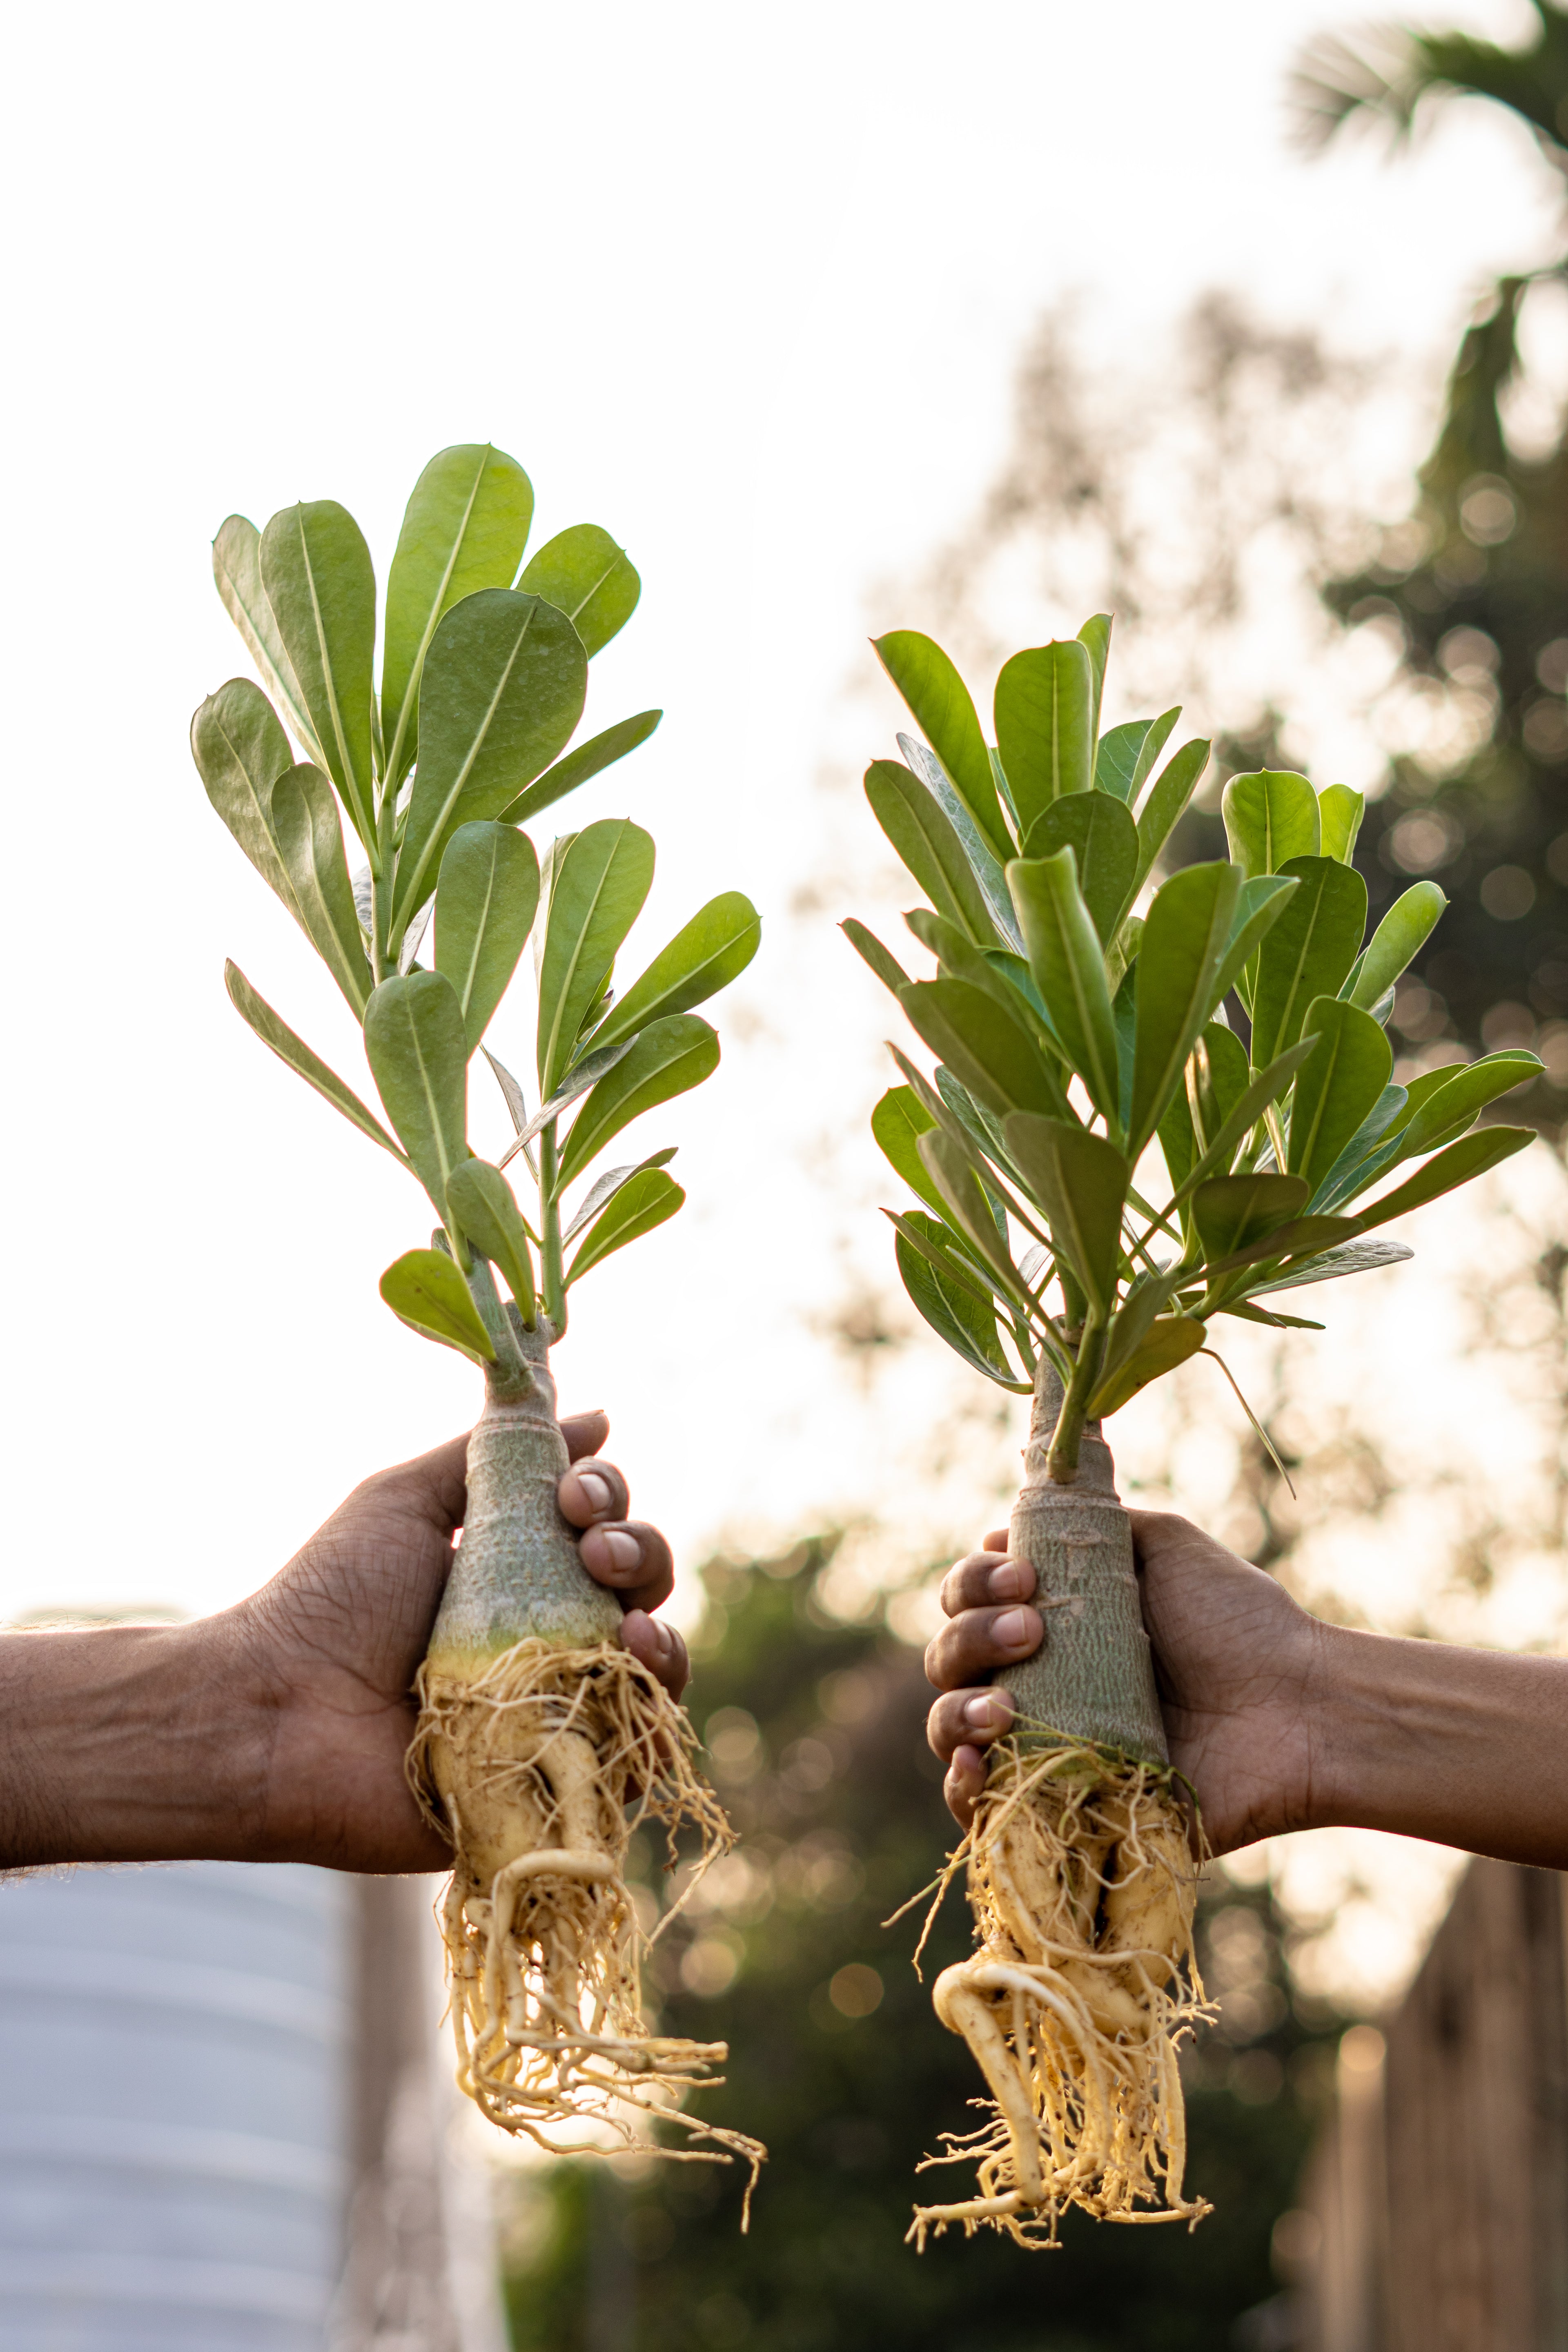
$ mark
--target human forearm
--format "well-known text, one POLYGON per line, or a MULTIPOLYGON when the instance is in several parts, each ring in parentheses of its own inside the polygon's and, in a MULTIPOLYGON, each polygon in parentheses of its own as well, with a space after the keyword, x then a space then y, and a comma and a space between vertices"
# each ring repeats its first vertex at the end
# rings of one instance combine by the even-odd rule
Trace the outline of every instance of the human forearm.
POLYGON ((1310 1824, 1378 1828, 1542 1867, 1568 1869, 1568 1660, 1479 1651, 1324 1627, 1321 1645, 1310 1824))
POLYGON ((259 1802, 261 1726, 249 1710, 236 1706, 226 1669, 225 1620, 189 1625, 52 1629, 0 1634, 0 1869, 55 1864, 241 1855, 251 1848, 259 1802))

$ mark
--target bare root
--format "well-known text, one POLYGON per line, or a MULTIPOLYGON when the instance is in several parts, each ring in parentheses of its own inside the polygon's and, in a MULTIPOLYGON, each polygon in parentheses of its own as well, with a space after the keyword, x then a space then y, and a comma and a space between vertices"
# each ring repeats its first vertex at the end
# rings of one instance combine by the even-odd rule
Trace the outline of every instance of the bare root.
POLYGON ((939 1878, 921 1947, 948 1885, 963 1870, 979 1947, 973 1958, 943 1970, 932 1991, 938 2017, 968 2043, 990 2090, 985 2125, 969 2135, 943 2134, 944 2151, 919 2168, 971 2160, 979 2168, 976 2197, 918 2209, 909 2235, 920 2245, 951 2223, 996 2227, 1027 2247, 1056 2244, 1059 2215, 1069 2205, 1117 2222, 1198 2221, 1211 2208, 1182 2194, 1186 2139, 1177 2045, 1208 2015, 1192 1943, 1197 1875, 1171 1771, 1058 1736, 1049 1747, 998 1743, 973 1826, 939 1878))
POLYGON ((684 2114, 684 2093, 723 2080, 710 2070, 728 2058, 728 2046, 648 2033, 642 2011, 639 1963, 646 1944, 624 1876, 628 1839, 644 1822, 664 1825, 671 1864, 680 1825, 696 1826, 702 1848, 690 1885, 733 1841, 724 1812, 692 1761, 697 1738, 689 1719, 647 1667, 615 1643, 570 1650, 526 1638, 470 1678, 425 1664, 416 1685, 422 1707, 405 1768, 421 1811, 455 1847, 453 1875, 441 1911, 459 2084, 492 2123, 553 2153, 584 2152, 574 2128, 588 2120, 608 2133, 610 2147, 649 2149, 647 2122, 656 2116, 689 2135, 686 2147, 651 2146, 662 2157, 750 2166, 743 2225, 764 2147, 745 2135, 684 2114))

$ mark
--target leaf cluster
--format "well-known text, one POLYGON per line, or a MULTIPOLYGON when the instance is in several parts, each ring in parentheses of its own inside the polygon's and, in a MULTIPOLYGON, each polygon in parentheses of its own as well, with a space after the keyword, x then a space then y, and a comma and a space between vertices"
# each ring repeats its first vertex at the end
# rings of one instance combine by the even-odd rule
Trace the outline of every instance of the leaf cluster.
POLYGON ((899 735, 902 761, 874 761, 865 781, 874 814, 928 901, 904 919, 938 970, 917 980, 858 922, 844 928, 938 1062, 932 1080, 893 1047, 905 1083, 883 1096, 871 1122, 882 1151, 921 1205, 890 1213, 900 1275, 920 1313, 966 1361, 1005 1388, 1029 1390, 1043 1355, 1067 1388, 1060 1442, 1204 1347, 1215 1316, 1317 1329, 1264 1300, 1411 1255, 1374 1229, 1481 1173, 1532 1139, 1531 1129, 1475 1125, 1483 1109, 1540 1070, 1535 1055, 1511 1051, 1394 1084, 1385 1032, 1394 983, 1428 937, 1446 902, 1434 883, 1414 884, 1367 939, 1367 887, 1352 864, 1362 795, 1277 770, 1233 777, 1223 798, 1230 859, 1183 868, 1152 889, 1162 851, 1204 772, 1209 745, 1190 740, 1160 765, 1180 710, 1099 731, 1110 621, 1100 614, 1071 639, 1015 654, 995 685, 994 745, 953 664, 930 638, 910 631, 881 637, 876 648, 926 739, 899 735), (1150 1185, 1145 1155, 1157 1144, 1166 1182, 1150 1185), (1379 1180, 1411 1163, 1414 1171, 1365 1203, 1379 1180))
POLYGON ((499 1271, 527 1328, 542 1307, 557 1335, 564 1328, 567 1289, 607 1255, 676 1213, 685 1194, 666 1171, 672 1150, 597 1174, 570 1206, 564 1195, 630 1120, 710 1076, 720 1057, 716 1033, 691 1010, 742 971, 759 942, 759 919, 746 898, 728 892, 701 908, 617 1001, 614 965, 654 878, 654 842, 629 818, 605 819, 554 841, 542 861, 520 826, 647 740, 662 714, 645 710, 571 748, 586 698, 589 661, 632 616, 641 583, 624 550, 595 524, 563 530, 524 562, 534 495, 521 466, 489 444, 451 446, 429 461, 410 497, 387 577, 378 676, 376 580, 363 534, 341 504, 320 500, 280 510, 263 529, 230 516, 213 545, 216 583, 262 679, 230 678, 194 715, 192 752, 214 808, 321 956, 357 1021, 387 1125, 287 1025, 231 962, 226 975, 232 1002, 267 1045, 421 1182, 439 1221, 431 1248, 409 1251, 383 1275, 382 1294, 405 1323, 483 1363, 516 1358, 516 1328, 493 1280, 499 1271), (468 1140, 468 1071, 532 936, 536 949, 538 1108, 486 1050, 516 1130, 499 1165, 476 1158, 468 1140), (503 1168, 520 1154, 538 1193, 533 1218, 524 1215, 503 1168), (351 873, 343 821, 361 861, 351 873))

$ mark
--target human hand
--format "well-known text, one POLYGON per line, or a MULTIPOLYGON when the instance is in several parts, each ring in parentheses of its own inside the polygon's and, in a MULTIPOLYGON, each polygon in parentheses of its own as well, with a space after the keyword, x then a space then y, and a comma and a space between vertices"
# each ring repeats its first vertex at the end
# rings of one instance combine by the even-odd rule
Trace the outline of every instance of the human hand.
MULTIPOLYGON (((1131 1516, 1144 1620, 1152 1641, 1172 1760, 1196 1790, 1205 1832, 1216 1854, 1310 1822, 1314 1766, 1313 1689, 1328 1630, 1300 1609, 1277 1582, 1174 1514, 1133 1510, 1131 1516)), ((1013 1703, 1005 1689, 987 1686, 986 1676, 1032 1655, 1044 1633, 1032 1566, 1007 1555, 1007 1531, 998 1530, 949 1572, 941 1592, 949 1622, 927 1648, 926 1675, 941 1693, 927 1718, 931 1748, 948 1766, 944 1792, 955 1818, 966 1828, 985 1780, 984 1748, 1012 1723, 1013 1703)))
MULTIPOLYGON (((390 1873, 437 1870, 450 1864, 449 1847, 420 1819, 403 1773, 416 1713, 409 1693, 442 1597, 466 1501, 466 1436, 365 1480, 268 1586, 203 1627, 224 1660, 223 1677, 258 1735, 245 1858, 304 1860, 342 1869, 390 1873)), ((572 1465, 557 1489, 563 1517, 583 1531, 579 1551, 588 1573, 621 1598, 623 1643, 679 1697, 689 1672, 681 1635, 652 1616, 674 1586, 670 1549, 656 1528, 625 1517, 630 1501, 624 1475, 598 1454, 609 1429, 605 1415, 596 1412, 562 1420, 572 1465)))

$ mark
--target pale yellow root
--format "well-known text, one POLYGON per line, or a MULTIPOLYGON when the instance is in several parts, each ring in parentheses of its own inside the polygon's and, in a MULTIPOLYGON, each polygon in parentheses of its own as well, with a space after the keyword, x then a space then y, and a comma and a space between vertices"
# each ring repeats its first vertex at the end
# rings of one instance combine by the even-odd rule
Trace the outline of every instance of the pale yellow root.
POLYGON ((945 2152, 920 2167, 967 2160, 978 2165, 978 2196, 917 2210, 910 2234, 919 2246, 951 2222, 996 2227, 1027 2247, 1055 2244, 1060 2212, 1074 2204, 1100 2218, 1134 2223, 1201 2219, 1211 2208, 1183 2194, 1186 2132, 1176 2052, 1181 2040, 1207 2015, 1192 1940, 1197 1875, 1171 1773, 1080 1742, 1023 1748, 1016 1739, 998 1744, 973 1827, 937 1883, 937 1905, 958 1871, 965 1870, 979 1948, 972 1958, 943 1970, 932 1995, 939 2018, 967 2042, 990 2090, 988 2123, 970 2135, 944 2134, 945 2152))
POLYGON ((454 1844, 454 1871, 441 1913, 460 2085, 491 2122, 554 2153, 584 2152, 583 2139, 560 2134, 587 2119, 607 2130, 613 2145, 679 2158, 751 2166, 742 2229, 764 2147, 743 2134, 683 2114, 684 2092, 722 2080, 709 2070, 728 2058, 727 2045, 648 2034, 642 2014, 639 1964, 645 1942, 623 1874, 630 1834, 645 1821, 663 1823, 673 1864, 679 1826, 692 1824, 702 1841, 697 1875, 733 1841, 726 1817, 691 1760, 697 1739, 688 1718, 647 1668, 616 1644, 567 1650, 529 1638, 468 1675, 425 1665, 417 1687, 422 1708, 407 1759, 408 1780, 424 1813, 454 1844), (649 2115, 677 2126, 705 2147, 654 2146, 645 2133, 649 2115))

